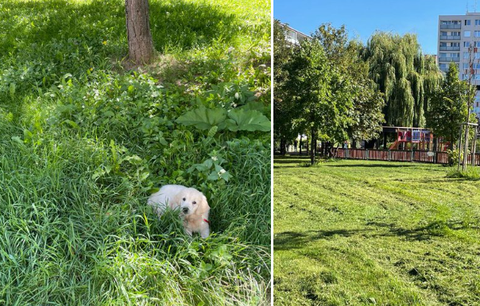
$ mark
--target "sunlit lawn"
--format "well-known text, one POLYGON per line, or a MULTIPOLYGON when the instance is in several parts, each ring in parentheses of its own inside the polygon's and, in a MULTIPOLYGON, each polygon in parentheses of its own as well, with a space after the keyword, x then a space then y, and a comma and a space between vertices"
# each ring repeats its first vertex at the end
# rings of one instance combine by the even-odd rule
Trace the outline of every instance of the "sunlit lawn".
POLYGON ((275 305, 480 305, 480 181, 472 181, 446 178, 447 169, 439 165, 366 161, 343 161, 328 162, 312 167, 305 167, 307 159, 297 158, 275 158, 274 179, 274 275, 275 305))

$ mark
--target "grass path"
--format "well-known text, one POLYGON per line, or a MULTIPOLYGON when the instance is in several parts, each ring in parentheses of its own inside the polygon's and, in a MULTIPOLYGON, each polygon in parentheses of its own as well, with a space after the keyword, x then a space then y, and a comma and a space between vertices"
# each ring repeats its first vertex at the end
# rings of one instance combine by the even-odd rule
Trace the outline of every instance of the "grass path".
POLYGON ((480 182, 446 178, 446 168, 438 165, 355 161, 328 162, 314 167, 303 167, 304 158, 276 158, 274 168, 274 233, 275 237, 274 270, 275 305, 480 305, 480 237, 479 224, 480 182))

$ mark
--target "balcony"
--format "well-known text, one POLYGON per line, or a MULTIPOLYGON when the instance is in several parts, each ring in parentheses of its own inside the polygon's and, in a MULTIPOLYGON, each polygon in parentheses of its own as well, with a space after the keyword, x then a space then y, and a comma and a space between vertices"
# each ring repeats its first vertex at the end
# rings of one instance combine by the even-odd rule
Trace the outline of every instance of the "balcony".
POLYGON ((458 46, 440 46, 439 49, 441 51, 460 51, 460 47, 458 46))
POLYGON ((440 29, 461 29, 461 24, 441 24, 440 27, 440 29))
POLYGON ((439 57, 438 60, 440 62, 459 62, 460 60, 460 58, 458 57, 439 57))
POLYGON ((443 35, 441 35, 440 38, 440 40, 460 40, 461 38, 461 36, 444 35, 443 35))

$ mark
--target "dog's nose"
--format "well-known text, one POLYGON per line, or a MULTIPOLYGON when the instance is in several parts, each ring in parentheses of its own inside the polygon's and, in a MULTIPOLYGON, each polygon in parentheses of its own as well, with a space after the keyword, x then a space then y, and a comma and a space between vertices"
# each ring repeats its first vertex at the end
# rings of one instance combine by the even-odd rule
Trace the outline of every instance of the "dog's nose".
POLYGON ((185 208, 182 208, 183 213, 186 213, 184 214, 188 213, 189 209, 187 207, 183 207, 185 208))

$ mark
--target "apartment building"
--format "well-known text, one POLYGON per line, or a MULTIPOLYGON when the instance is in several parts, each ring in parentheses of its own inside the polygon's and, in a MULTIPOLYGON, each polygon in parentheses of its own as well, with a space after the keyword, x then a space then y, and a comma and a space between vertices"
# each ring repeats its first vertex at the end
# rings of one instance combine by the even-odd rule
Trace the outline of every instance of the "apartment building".
POLYGON ((284 23, 285 29, 285 39, 290 43, 298 45, 302 41, 306 39, 311 39, 310 36, 307 35, 285 24, 284 23))
POLYGON ((450 62, 454 62, 459 67, 459 78, 465 80, 469 80, 470 76, 469 69, 470 64, 472 64, 472 84, 477 86, 477 91, 473 107, 473 110, 480 119, 480 13, 476 12, 469 12, 465 15, 443 15, 439 16, 438 31, 438 41, 437 58, 439 67, 443 72, 447 72, 450 62))

